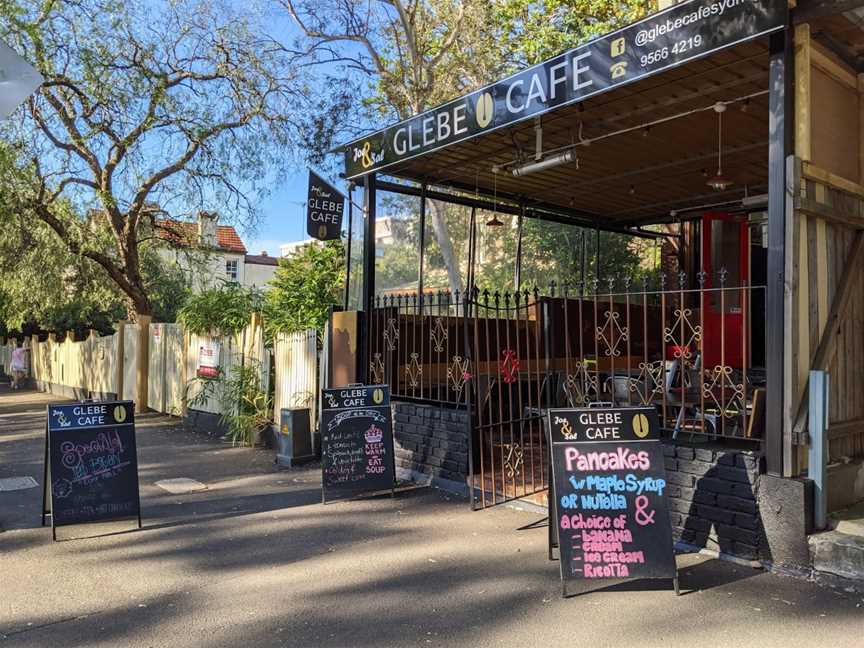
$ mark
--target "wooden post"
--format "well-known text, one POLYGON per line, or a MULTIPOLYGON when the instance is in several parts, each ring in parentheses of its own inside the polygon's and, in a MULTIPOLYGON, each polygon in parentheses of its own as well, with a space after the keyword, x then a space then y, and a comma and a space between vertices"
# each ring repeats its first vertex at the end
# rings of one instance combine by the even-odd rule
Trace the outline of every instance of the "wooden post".
POLYGON ((124 340, 126 320, 120 320, 116 326, 115 364, 116 376, 115 384, 116 390, 116 396, 118 400, 123 398, 124 386, 124 340))
POLYGON ((136 360, 137 364, 135 398, 136 412, 142 412, 147 411, 149 372, 149 338, 150 334, 149 327, 153 317, 145 315, 138 315, 137 321, 138 329, 138 341, 136 347, 136 360))
POLYGON ((181 410, 180 414, 183 419, 188 415, 187 397, 187 393, 189 378, 189 349, 191 342, 191 336, 184 328, 182 339, 182 348, 181 353, 182 357, 181 370, 181 383, 182 387, 181 410))

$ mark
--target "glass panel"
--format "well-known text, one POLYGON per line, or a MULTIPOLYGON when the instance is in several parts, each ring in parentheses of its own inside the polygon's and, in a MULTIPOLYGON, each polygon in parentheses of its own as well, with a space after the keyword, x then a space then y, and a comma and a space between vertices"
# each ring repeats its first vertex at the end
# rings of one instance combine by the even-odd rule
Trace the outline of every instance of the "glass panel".
POLYGON ((416 292, 418 287, 419 265, 420 208, 421 202, 419 197, 380 192, 378 196, 376 231, 376 253, 375 294, 416 292))
MULTIPOLYGON (((362 310, 363 256, 363 241, 364 229, 362 209, 357 206, 363 204, 363 187, 357 187, 349 195, 349 199, 353 200, 351 224, 351 241, 349 258, 350 268, 348 310, 362 310)), ((344 222, 347 231, 348 225, 347 214, 344 222)))
POLYGON ((424 288, 425 292, 443 290, 463 290, 467 281, 468 274, 469 236, 471 208, 447 203, 435 200, 427 200, 424 260, 424 288))

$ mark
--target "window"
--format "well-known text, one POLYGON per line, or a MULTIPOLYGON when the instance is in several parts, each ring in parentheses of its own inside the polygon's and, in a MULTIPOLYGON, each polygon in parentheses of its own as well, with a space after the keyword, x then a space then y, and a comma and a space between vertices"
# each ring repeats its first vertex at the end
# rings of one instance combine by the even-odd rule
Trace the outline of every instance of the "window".
POLYGON ((238 260, 227 260, 226 263, 226 273, 228 281, 237 282, 238 280, 238 260))

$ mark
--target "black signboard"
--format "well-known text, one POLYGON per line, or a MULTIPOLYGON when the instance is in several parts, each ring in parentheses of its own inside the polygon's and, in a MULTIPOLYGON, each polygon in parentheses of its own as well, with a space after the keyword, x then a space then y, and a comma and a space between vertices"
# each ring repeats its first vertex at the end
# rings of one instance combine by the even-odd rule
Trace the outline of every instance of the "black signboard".
POLYGON ((340 389, 328 389, 323 391, 323 405, 320 426, 322 454, 322 478, 323 500, 350 497, 393 489, 395 484, 395 463, 389 385, 368 386, 356 385, 340 389))
POLYGON ((47 407, 46 439, 42 522, 44 527, 46 514, 51 514, 52 534, 56 541, 56 527, 91 522, 137 518, 140 529, 141 521, 134 415, 134 403, 130 401, 58 403, 47 407))
POLYGON ((614 88, 783 28, 788 14, 788 0, 690 0, 653 15, 469 94, 347 144, 345 148, 346 177, 350 179, 542 114, 559 107, 586 99, 614 88))
POLYGON ((311 237, 321 240, 335 240, 341 237, 342 220, 344 212, 345 198, 342 194, 310 169, 307 202, 307 232, 311 237))
POLYGON ((551 443, 554 503, 550 497, 550 520, 556 524, 562 582, 565 596, 568 582, 612 579, 673 578, 676 594, 678 587, 672 533, 666 500, 667 484, 656 409, 634 408, 550 410, 548 421, 551 443))

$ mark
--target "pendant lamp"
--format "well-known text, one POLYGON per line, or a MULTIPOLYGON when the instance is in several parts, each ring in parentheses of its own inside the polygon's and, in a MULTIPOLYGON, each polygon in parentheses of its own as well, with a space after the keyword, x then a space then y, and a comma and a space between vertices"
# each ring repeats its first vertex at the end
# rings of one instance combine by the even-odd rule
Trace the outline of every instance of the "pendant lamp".
POLYGON ((719 192, 729 189, 734 183, 727 177, 723 174, 722 161, 722 137, 723 133, 722 126, 722 117, 727 108, 724 103, 719 102, 713 107, 718 116, 718 170, 716 175, 707 182, 708 186, 719 192))

